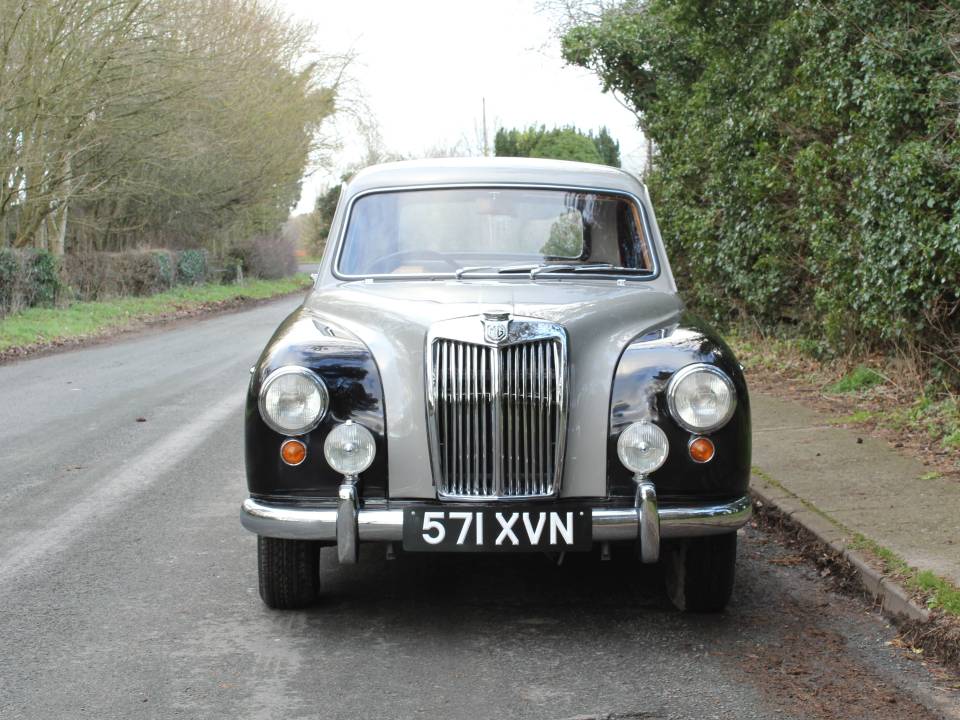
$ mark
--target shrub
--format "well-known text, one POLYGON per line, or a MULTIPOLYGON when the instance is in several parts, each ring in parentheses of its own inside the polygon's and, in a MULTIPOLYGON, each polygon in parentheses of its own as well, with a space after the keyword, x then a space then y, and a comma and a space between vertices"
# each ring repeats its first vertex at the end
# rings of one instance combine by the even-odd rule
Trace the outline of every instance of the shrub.
POLYGON ((37 306, 52 306, 57 302, 63 291, 63 285, 60 274, 60 264, 57 257, 46 251, 29 250, 19 251, 3 247, 0 251, 0 316, 26 307, 37 306))
POLYGON ((174 255, 171 251, 165 250, 155 250, 151 252, 157 267, 157 271, 164 290, 170 288, 176 283, 176 264, 174 255))
POLYGON ((0 248, 0 316, 15 310, 19 294, 18 288, 21 278, 21 261, 19 255, 10 248, 0 248))
POLYGON ((960 138, 956 119, 960 9, 953 3, 882 0, 815 0, 805 3, 765 0, 748 3, 689 0, 625 0, 567 30, 562 41, 565 59, 598 72, 606 88, 618 91, 637 112, 658 151, 647 177, 681 290, 692 304, 719 321, 746 317, 769 328, 784 323, 798 325, 836 355, 852 349, 906 347, 933 361, 929 369, 960 387, 960 138))
POLYGON ((259 236, 253 239, 253 252, 251 257, 250 272, 253 276, 266 279, 275 279, 295 274, 297 267, 294 242, 278 234, 271 236, 259 236))
POLYGON ((82 300, 93 300, 126 295, 146 296, 168 289, 174 285, 176 268, 173 253, 165 250, 130 250, 116 253, 91 252, 70 254, 64 257, 65 276, 75 298, 82 300))
POLYGON ((234 266, 239 262, 245 275, 267 279, 276 279, 296 273, 297 265, 294 243, 280 235, 258 236, 234 242, 226 254, 227 266, 234 266))
POLYGON ((28 254, 26 260, 27 279, 26 290, 26 303, 30 306, 44 306, 49 307, 55 304, 61 291, 62 285, 59 273, 60 265, 56 257, 48 251, 35 251, 28 254))
POLYGON ((177 259, 176 271, 178 280, 182 284, 198 284, 204 282, 207 278, 208 268, 207 251, 200 249, 188 249, 180 252, 177 259))
POLYGON ((82 300, 92 300, 107 296, 111 293, 111 284, 109 280, 110 271, 109 264, 106 259, 106 253, 84 252, 67 254, 64 258, 64 275, 73 297, 82 300))

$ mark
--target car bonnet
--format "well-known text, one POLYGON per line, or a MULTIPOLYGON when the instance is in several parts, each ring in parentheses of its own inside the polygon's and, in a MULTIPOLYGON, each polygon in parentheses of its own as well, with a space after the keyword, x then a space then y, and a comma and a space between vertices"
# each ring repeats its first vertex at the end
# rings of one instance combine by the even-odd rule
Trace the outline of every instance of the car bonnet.
POLYGON ((657 290, 638 281, 620 285, 612 281, 448 281, 351 282, 313 292, 306 302, 307 309, 318 317, 342 324, 369 347, 377 363, 383 383, 389 451, 390 496, 394 498, 435 498, 427 434, 425 361, 426 339, 430 326, 437 321, 495 311, 562 324, 568 333, 569 407, 565 465, 561 496, 603 496, 606 492, 606 444, 611 384, 620 355, 633 338, 677 321, 683 304, 675 294, 657 290))

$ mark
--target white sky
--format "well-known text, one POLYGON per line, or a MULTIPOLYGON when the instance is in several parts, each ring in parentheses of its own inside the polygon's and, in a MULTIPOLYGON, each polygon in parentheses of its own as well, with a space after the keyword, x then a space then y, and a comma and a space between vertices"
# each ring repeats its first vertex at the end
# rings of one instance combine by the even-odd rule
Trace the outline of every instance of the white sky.
MULTIPOLYGON (((357 58, 350 73, 377 123, 386 150, 410 156, 423 156, 430 148, 460 146, 482 147, 482 98, 486 99, 488 133, 491 150, 496 127, 552 126, 573 124, 584 130, 606 126, 620 143, 623 166, 638 171, 644 163, 645 141, 632 113, 621 106, 611 94, 602 94, 598 78, 588 71, 564 65, 553 31, 553 19, 537 9, 537 0, 490 0, 480 3, 457 0, 352 0, 333 2, 302 0, 277 0, 282 9, 317 26, 317 44, 326 53, 354 52, 357 58)), ((333 173, 317 172, 304 183, 303 197, 295 212, 310 211, 317 193, 339 175, 339 171, 362 156, 365 149, 355 128, 346 122, 336 123, 343 147, 336 157, 333 173)))

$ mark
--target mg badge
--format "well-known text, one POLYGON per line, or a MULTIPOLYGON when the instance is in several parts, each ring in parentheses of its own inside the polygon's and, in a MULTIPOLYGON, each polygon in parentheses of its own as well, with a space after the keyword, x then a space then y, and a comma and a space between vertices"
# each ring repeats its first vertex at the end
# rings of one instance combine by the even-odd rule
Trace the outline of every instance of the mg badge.
POLYGON ((485 337, 488 342, 496 344, 504 341, 508 337, 509 323, 509 315, 506 313, 497 313, 489 312, 484 314, 485 337))

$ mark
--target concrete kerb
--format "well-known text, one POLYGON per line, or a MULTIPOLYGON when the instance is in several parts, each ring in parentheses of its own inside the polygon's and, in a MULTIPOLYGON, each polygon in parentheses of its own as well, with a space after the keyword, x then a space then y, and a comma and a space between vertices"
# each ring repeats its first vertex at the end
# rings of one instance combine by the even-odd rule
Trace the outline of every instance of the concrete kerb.
POLYGON ((751 482, 751 492, 759 501, 786 516, 812 534, 820 542, 845 559, 855 570, 859 581, 864 590, 880 604, 881 613, 893 619, 902 618, 915 621, 928 622, 930 612, 914 603, 905 589, 869 564, 863 555, 849 547, 850 532, 840 524, 833 521, 813 506, 782 488, 754 475, 751 482))

